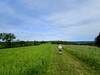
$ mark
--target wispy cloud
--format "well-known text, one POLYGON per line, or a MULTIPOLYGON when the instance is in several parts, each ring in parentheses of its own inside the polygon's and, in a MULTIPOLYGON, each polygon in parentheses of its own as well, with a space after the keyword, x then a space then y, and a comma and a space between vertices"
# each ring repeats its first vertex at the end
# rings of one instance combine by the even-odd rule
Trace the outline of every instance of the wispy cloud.
POLYGON ((95 36, 99 33, 100 29, 100 0, 41 0, 15 0, 17 1, 11 0, 3 0, 1 1, 0 2, 0 9, 3 9, 1 10, 0 11, 0 32, 10 32, 15 33, 18 38, 18 39, 25 40, 94 40, 95 36))

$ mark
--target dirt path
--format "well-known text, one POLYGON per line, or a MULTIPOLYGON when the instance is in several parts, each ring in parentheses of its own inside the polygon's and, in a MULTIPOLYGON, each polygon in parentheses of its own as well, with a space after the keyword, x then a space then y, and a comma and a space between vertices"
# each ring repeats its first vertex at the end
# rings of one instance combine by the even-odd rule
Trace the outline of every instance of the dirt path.
POLYGON ((60 55, 57 50, 57 48, 54 52, 53 60, 52 61, 50 65, 49 66, 47 73, 47 75, 98 75, 100 74, 96 74, 94 70, 92 70, 88 67, 82 62, 72 55, 65 51, 64 50, 62 55, 60 55))

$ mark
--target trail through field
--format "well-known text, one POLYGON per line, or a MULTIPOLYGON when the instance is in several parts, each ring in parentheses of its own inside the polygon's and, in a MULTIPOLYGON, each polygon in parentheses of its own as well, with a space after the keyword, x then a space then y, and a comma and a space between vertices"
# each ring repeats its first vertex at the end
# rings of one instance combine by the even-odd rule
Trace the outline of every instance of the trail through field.
POLYGON ((54 54, 53 59, 51 63, 48 68, 47 74, 45 75, 100 75, 95 73, 97 72, 95 72, 95 71, 90 69, 90 68, 85 65, 87 64, 85 64, 77 58, 72 55, 66 51, 65 52, 64 50, 62 55, 59 54, 57 48, 55 51, 54 49, 54 54))
POLYGON ((21 47, 17 48, 1 49, 0 50, 0 75, 100 75, 99 61, 100 61, 99 58, 100 48, 93 47, 87 46, 76 46, 70 45, 64 46, 64 49, 62 54, 63 55, 59 54, 57 47, 56 46, 58 45, 45 44, 41 44, 43 45, 35 46, 21 47), (86 61, 80 60, 82 59, 88 60, 86 61), (88 65, 92 63, 92 66, 88 65), (72 54, 75 53, 77 54, 72 54), (79 57, 81 58, 78 58, 79 57), (86 63, 87 62, 89 63, 86 63))

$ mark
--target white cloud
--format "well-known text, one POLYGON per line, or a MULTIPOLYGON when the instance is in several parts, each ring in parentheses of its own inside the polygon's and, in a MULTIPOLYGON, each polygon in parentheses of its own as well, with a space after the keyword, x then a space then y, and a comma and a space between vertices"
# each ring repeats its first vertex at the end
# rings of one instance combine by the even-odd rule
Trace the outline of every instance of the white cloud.
MULTIPOLYGON (((30 39, 31 40, 41 40, 43 39, 48 40, 52 39, 50 40, 79 40, 93 40, 93 39, 98 33, 100 29, 100 0, 41 0, 18 0, 17 2, 21 4, 22 6, 20 7, 25 8, 22 10, 29 11, 24 13, 20 11, 18 13, 16 9, 17 8, 14 8, 9 5, 5 3, 0 2, 0 8, 0 13, 6 13, 15 18, 15 20, 18 19, 19 25, 16 26, 16 23, 15 25, 7 24, 10 22, 5 22, 7 21, 6 18, 4 23, 1 22, 1 26, 2 28, 0 30, 1 31, 14 32, 18 37, 19 38, 26 40, 30 39), (28 16, 31 15, 27 12, 29 12, 32 14, 37 15, 35 16, 28 16), (2 9, 3 7, 5 9, 2 9), (36 17, 37 16, 39 17, 36 17)), ((13 22, 13 20, 10 21, 13 22)), ((19 7, 18 9, 20 9, 19 7)))
MULTIPOLYGON (((83 39, 85 40, 85 38, 91 37, 91 39, 92 41, 93 39, 96 35, 97 35, 100 30, 100 3, 99 5, 100 1, 98 0, 90 0, 88 1, 79 8, 75 9, 76 10, 64 11, 52 13, 48 16, 47 15, 47 20, 50 24, 51 22, 51 25, 56 26, 60 32, 60 34, 66 35, 66 40, 68 36, 69 37, 71 37, 67 40, 75 40, 74 37, 80 37, 80 39, 82 35, 83 36, 82 40, 83 39)), ((88 39, 86 39, 87 40, 89 40, 90 38, 88 39)), ((63 35, 62 39, 64 37, 63 35)))

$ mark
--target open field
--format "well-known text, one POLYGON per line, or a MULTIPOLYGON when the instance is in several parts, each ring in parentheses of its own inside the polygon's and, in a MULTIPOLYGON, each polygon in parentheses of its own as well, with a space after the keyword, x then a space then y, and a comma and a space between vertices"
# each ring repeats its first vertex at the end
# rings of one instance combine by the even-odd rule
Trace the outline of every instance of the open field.
POLYGON ((58 52, 57 45, 47 44, 42 44, 44 45, 34 46, 22 47, 18 48, 0 49, 0 75, 99 75, 100 71, 100 48, 90 46, 86 46, 70 45, 66 45, 64 46, 64 50, 62 55, 58 54, 58 52))
POLYGON ((16 48, 6 49, 1 49, 0 52, 0 75, 39 75, 45 72, 51 59, 52 49, 53 51, 53 46, 49 45, 42 45, 40 46, 35 46, 31 47, 33 46, 27 47, 16 48))

